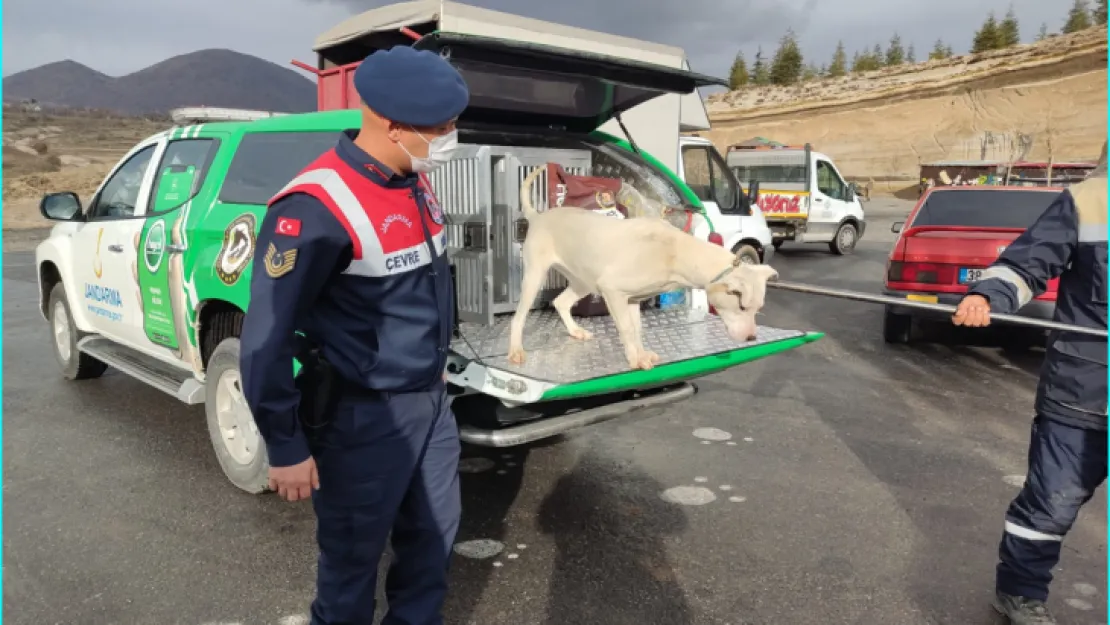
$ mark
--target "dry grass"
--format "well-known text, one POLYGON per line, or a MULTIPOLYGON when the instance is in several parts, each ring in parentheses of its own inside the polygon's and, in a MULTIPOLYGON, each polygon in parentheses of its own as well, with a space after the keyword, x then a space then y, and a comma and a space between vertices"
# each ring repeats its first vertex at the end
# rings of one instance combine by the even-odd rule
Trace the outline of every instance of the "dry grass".
POLYGON ((4 229, 45 227, 49 224, 38 215, 38 201, 45 192, 72 191, 84 197, 91 194, 122 155, 142 139, 171 126, 170 120, 121 116, 102 111, 29 111, 17 106, 5 106, 3 136, 3 171, 4 229))

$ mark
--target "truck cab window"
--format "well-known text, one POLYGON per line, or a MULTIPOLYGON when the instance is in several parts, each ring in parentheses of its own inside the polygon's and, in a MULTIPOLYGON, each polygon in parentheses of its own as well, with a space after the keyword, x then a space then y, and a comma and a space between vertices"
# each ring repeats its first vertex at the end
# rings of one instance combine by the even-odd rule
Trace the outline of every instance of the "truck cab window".
MULTIPOLYGON (((182 202, 192 199, 202 186, 207 169, 217 145, 216 139, 185 139, 173 141, 168 144, 156 174, 155 181, 152 186, 151 199, 152 204, 161 192, 162 180, 161 173, 171 166, 177 166, 194 167, 197 173, 188 195, 182 202)), ((152 205, 151 211, 156 210, 152 205)))
POLYGON ((139 199, 143 180, 155 150, 155 146, 151 145, 135 154, 115 172, 102 188, 90 209, 88 215, 89 219, 116 219, 134 217, 139 199))
POLYGON ((743 213, 746 206, 741 204, 742 195, 738 184, 735 178, 730 172, 726 163, 716 151, 710 148, 702 148, 709 158, 713 197, 722 213, 739 211, 743 213))
POLYGON ((713 183, 709 150, 702 146, 685 146, 682 151, 685 180, 688 186, 701 201, 713 201, 712 193, 713 183))
POLYGON ((739 185, 729 171, 727 165, 717 152, 708 146, 687 146, 682 149, 684 171, 686 183, 700 200, 716 203, 722 213, 731 212, 741 208, 737 201, 740 192, 739 185))
POLYGON ((248 133, 240 144, 227 170, 219 198, 221 203, 264 205, 305 167, 322 154, 335 146, 342 134, 337 132, 312 131, 296 132, 248 133))
POLYGON ((847 185, 842 181, 837 173, 827 161, 819 160, 817 163, 817 186, 819 191, 830 198, 838 200, 846 200, 847 196, 847 185))

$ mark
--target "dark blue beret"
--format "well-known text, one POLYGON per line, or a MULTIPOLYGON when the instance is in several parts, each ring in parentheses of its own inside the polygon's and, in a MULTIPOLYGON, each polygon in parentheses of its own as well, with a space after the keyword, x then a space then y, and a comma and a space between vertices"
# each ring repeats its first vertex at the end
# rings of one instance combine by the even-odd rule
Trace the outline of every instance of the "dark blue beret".
POLYGON ((354 72, 354 88, 366 106, 386 119, 411 126, 428 127, 440 125, 458 116, 469 104, 469 91, 460 73, 447 61, 434 52, 416 50, 408 46, 397 46, 391 49, 376 51, 367 57, 354 72))

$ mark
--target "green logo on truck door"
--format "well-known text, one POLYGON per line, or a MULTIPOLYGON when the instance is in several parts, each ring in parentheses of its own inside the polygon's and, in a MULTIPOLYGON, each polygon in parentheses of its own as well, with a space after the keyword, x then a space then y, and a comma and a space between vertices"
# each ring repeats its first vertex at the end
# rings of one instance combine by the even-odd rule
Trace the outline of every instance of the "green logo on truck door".
POLYGON ((147 336, 152 342, 173 349, 178 348, 169 289, 169 274, 165 260, 166 244, 167 219, 177 218, 175 213, 149 219, 144 226, 141 248, 142 265, 139 272, 139 285, 142 297, 144 330, 147 336))
POLYGON ((157 220, 147 233, 144 241, 143 250, 143 256, 147 270, 152 273, 157 273, 161 266, 165 251, 166 228, 164 220, 157 220))

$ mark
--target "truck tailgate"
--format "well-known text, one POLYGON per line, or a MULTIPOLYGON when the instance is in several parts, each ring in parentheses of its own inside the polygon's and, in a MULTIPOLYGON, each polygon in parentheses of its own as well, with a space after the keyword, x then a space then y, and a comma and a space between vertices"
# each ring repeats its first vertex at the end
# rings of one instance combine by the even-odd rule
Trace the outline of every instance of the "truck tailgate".
POLYGON ((609 316, 577 318, 578 324, 595 335, 590 341, 579 341, 569 336, 557 313, 551 310, 532 311, 525 326, 524 341, 527 359, 523 365, 514 365, 507 360, 510 315, 499 317, 492 326, 461 324, 461 336, 451 346, 457 354, 492 369, 546 383, 542 400, 548 400, 661 385, 698 377, 817 340, 822 334, 760 326, 755 340, 740 344, 728 337, 723 322, 714 315, 682 309, 665 310, 647 309, 642 312, 644 346, 660 355, 660 361, 651 371, 630 370, 614 323, 609 316))

